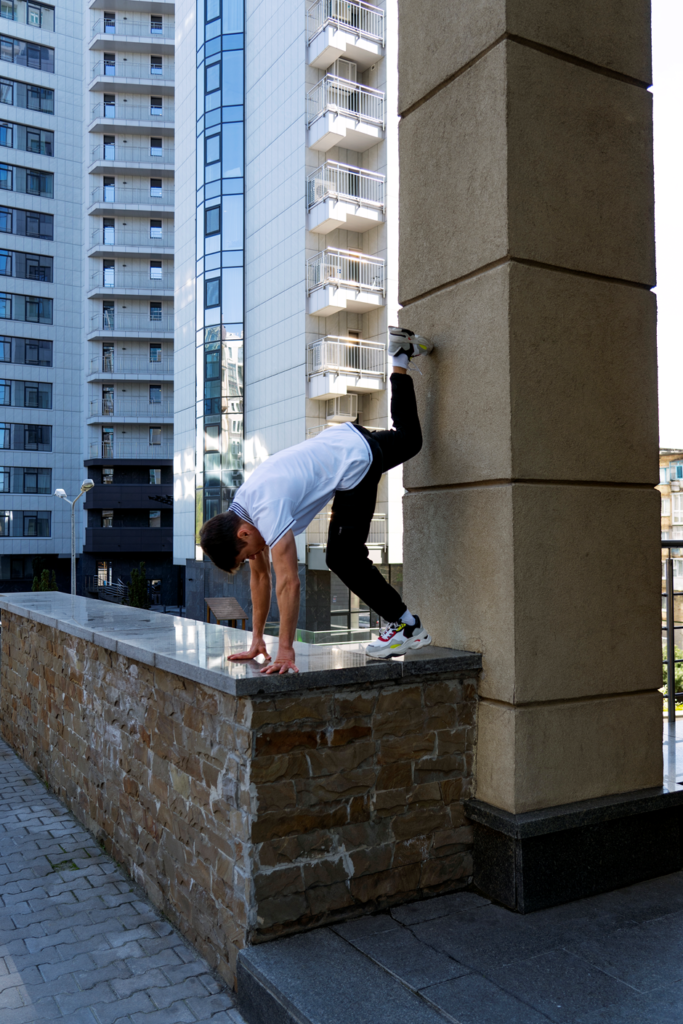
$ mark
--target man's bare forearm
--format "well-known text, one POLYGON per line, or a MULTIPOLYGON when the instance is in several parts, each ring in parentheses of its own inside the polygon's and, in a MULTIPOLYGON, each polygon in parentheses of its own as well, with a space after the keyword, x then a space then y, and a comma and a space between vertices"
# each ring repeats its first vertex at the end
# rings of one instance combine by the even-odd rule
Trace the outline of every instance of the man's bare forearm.
POLYGON ((252 628, 254 637, 259 638, 263 636, 271 601, 271 580, 270 567, 266 558, 260 558, 258 564, 256 559, 250 563, 250 585, 252 600, 252 628))
POLYGON ((299 613, 300 597, 300 588, 298 575, 293 579, 288 577, 283 580, 276 578, 276 589, 277 599, 280 616, 279 645, 284 648, 291 649, 294 641, 299 613))

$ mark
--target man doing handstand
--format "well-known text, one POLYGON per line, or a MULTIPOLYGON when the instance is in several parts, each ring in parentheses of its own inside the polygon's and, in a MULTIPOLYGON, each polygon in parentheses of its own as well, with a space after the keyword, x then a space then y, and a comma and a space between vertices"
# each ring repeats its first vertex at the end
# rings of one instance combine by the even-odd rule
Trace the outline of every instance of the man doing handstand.
POLYGON ((422 446, 422 439, 412 379, 406 374, 410 359, 431 353, 431 343, 407 330, 391 327, 389 350, 393 365, 390 379, 392 430, 369 431, 351 422, 327 429, 312 438, 272 455, 260 465, 237 491, 229 509, 207 521, 200 532, 201 547, 215 565, 228 572, 235 572, 245 560, 250 560, 253 638, 248 652, 231 655, 232 660, 251 659, 261 654, 269 661, 263 633, 271 600, 270 552, 276 577, 276 593, 280 616, 279 644, 276 659, 263 673, 296 671, 293 644, 299 612, 299 584, 295 536, 303 532, 317 514, 333 499, 326 554, 327 567, 356 595, 388 624, 365 650, 373 659, 393 656, 431 644, 430 636, 369 558, 366 543, 375 507, 378 484, 383 473, 415 456, 422 446))

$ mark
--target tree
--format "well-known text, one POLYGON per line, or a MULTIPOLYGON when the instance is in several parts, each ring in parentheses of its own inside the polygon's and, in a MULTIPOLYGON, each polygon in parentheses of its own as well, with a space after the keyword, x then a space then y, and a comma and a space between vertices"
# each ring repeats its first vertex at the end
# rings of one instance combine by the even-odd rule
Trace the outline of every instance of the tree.
POLYGON ((34 575, 31 591, 58 591, 55 571, 45 568, 40 572, 40 577, 34 575))
POLYGON ((131 575, 128 591, 128 605, 134 607, 148 609, 151 605, 147 587, 145 562, 139 563, 139 570, 133 569, 131 575))
MULTIPOLYGON (((675 663, 674 672, 675 690, 677 697, 677 703, 683 702, 683 651, 678 646, 674 646, 674 653, 675 663)), ((665 646, 663 649, 663 683, 662 692, 666 695, 668 684, 668 680, 667 651, 665 646)))

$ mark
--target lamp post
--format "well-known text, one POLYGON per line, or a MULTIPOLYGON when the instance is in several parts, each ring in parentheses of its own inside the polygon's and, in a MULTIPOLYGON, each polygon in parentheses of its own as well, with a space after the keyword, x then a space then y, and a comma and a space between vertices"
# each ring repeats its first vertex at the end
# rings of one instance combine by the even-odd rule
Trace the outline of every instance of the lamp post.
POLYGON ((86 479, 82 483, 79 493, 73 500, 69 500, 65 490, 59 487, 55 490, 54 495, 66 501, 71 506, 71 595, 76 596, 76 565, 75 542, 75 505, 81 495, 94 487, 94 481, 90 479, 86 479))

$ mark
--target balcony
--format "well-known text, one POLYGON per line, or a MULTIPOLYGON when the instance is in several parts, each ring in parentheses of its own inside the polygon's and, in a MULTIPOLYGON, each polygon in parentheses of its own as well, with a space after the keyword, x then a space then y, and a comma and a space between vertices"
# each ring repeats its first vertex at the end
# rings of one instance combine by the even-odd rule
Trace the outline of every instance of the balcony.
POLYGON ((362 233, 384 222, 384 195, 385 177, 367 170, 327 160, 307 179, 308 231, 324 235, 338 228, 362 233))
POLYGON ((86 528, 85 537, 84 552, 91 553, 119 552, 146 553, 173 552, 173 527, 143 528, 99 528, 86 528))
POLYGON ((137 147, 123 141, 117 144, 101 144, 91 147, 89 173, 113 173, 117 171, 127 171, 140 175, 144 174, 174 176, 175 156, 174 146, 168 145, 153 149, 149 146, 137 147))
POLYGON ((173 485, 111 484, 97 484, 85 495, 85 508, 89 510, 112 509, 161 509, 172 505, 173 495, 173 485))
POLYGON ((91 191, 88 215, 102 214, 107 215, 118 211, 152 215, 174 211, 175 193, 174 189, 164 187, 160 189, 153 195, 150 188, 140 189, 109 185, 102 187, 97 187, 91 191))
POLYGON ((173 256, 174 246, 174 233, 170 226, 159 236, 150 236, 148 227, 146 232, 142 231, 126 230, 122 228, 98 228, 91 233, 88 254, 91 257, 101 256, 106 257, 118 253, 122 255, 128 254, 132 256, 173 256))
POLYGON ((174 360, 172 355, 164 356, 160 359, 152 361, 147 357, 120 354, 116 351, 111 357, 109 353, 91 357, 89 365, 88 380, 145 379, 149 378, 173 380, 174 368, 174 360))
POLYGON ((162 396, 162 402, 150 402, 147 396, 127 398, 122 398, 117 395, 110 399, 98 398, 89 400, 88 423, 101 422, 138 422, 145 423, 173 421, 173 396, 162 396))
POLYGON ((127 336, 144 338, 164 336, 173 338, 174 320, 173 314, 162 314, 160 318, 151 319, 149 313, 131 313, 105 310, 93 313, 90 318, 88 335, 91 339, 98 337, 105 339, 127 336))
POLYGON ((173 272, 163 274, 158 278, 150 278, 149 271, 145 273, 126 272, 122 270, 100 270, 90 274, 88 298, 93 299, 127 295, 131 297, 157 297, 172 298, 174 293, 174 279, 173 272))
POLYGON ((90 92, 107 92, 143 94, 174 95, 175 64, 173 60, 164 57, 160 65, 148 59, 140 61, 127 58, 122 56, 113 63, 105 60, 94 63, 91 70, 90 92))
POLYGON ((385 301, 384 282, 384 260, 351 251, 332 248, 326 248, 307 261, 308 314, 315 316, 329 316, 344 310, 352 312, 368 312, 383 306, 385 301))
POLYGON ((172 18, 163 19, 161 26, 152 27, 149 15, 144 19, 126 12, 119 12, 116 18, 100 18, 94 21, 91 28, 89 48, 93 51, 102 51, 136 53, 155 53, 173 55, 175 47, 175 24, 172 18))
MULTIPOLYGON (((330 509, 326 509, 314 518, 306 530, 306 542, 308 549, 308 568, 326 569, 325 554, 330 522, 330 509)), ((387 528, 386 515, 375 513, 371 519, 370 530, 366 544, 372 561, 377 564, 381 564, 384 560, 384 552, 387 545, 387 528)))
POLYGON ((150 444, 142 440, 123 441, 116 437, 113 443, 105 441, 95 441, 89 443, 89 459, 118 460, 132 459, 132 460, 148 462, 153 465, 158 465, 159 461, 173 460, 173 442, 171 438, 162 440, 162 444, 150 444))
POLYGON ((89 126, 89 132, 125 132, 130 135, 156 135, 162 137, 172 137, 174 133, 174 110, 172 106, 151 107, 151 103, 139 104, 130 102, 123 98, 115 104, 97 103, 91 109, 91 122, 89 126))
POLYGON ((326 75, 307 95, 307 145, 313 149, 326 151, 337 145, 361 153, 375 145, 384 138, 385 93, 333 75, 326 75))
POLYGON ((386 349, 383 343, 373 342, 341 337, 327 336, 309 344, 307 356, 308 397, 317 400, 328 400, 351 393, 374 393, 385 388, 386 372, 386 349))
POLYGON ((308 64, 324 70, 340 57, 355 62, 361 70, 366 69, 383 56, 384 40, 384 10, 366 3, 349 0, 316 0, 307 10, 308 64))

